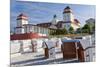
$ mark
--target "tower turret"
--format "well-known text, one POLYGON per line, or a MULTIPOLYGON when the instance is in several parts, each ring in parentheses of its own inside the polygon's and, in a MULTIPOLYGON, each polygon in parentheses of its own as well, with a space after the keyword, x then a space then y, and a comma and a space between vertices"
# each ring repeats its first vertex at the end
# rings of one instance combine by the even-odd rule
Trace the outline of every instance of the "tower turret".
POLYGON ((57 18, 56 13, 53 17, 52 22, 53 25, 56 25, 57 23, 57 18))
POLYGON ((17 17, 17 27, 21 27, 25 24, 28 24, 28 17, 22 13, 18 16, 17 17))
POLYGON ((63 14, 63 21, 68 21, 69 23, 69 21, 73 22, 74 20, 74 16, 70 7, 68 6, 64 9, 63 14))

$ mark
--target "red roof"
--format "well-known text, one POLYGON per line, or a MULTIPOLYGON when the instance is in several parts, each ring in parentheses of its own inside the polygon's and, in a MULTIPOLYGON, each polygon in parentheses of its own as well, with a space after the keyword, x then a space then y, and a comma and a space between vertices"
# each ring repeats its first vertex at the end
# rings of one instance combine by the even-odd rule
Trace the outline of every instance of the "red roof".
POLYGON ((81 23, 76 19, 74 19, 75 23, 81 23))
POLYGON ((23 40, 27 39, 40 38, 47 38, 47 36, 41 36, 37 34, 39 33, 26 33, 22 34, 16 34, 10 35, 10 40, 23 40))

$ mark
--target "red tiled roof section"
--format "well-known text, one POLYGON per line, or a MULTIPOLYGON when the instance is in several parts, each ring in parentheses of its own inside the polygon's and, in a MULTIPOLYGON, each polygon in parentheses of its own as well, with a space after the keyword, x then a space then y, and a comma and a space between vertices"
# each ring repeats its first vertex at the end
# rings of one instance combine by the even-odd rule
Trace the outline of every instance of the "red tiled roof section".
POLYGON ((47 36, 41 36, 37 34, 39 33, 25 33, 23 34, 16 34, 10 35, 10 40, 23 40, 36 38, 47 38, 47 36))
POLYGON ((27 39, 38 38, 38 34, 36 33, 25 33, 23 34, 14 34, 10 36, 10 40, 23 40, 27 39))
POLYGON ((74 19, 75 23, 81 23, 76 19, 74 19))

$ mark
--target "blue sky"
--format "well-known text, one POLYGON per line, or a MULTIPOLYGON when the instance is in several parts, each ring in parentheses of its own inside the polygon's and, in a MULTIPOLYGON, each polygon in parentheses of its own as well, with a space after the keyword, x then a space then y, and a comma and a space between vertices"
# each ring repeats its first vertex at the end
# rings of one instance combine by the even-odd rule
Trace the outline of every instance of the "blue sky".
POLYGON ((95 5, 84 5, 74 4, 70 4, 64 3, 66 4, 58 3, 53 3, 39 2, 23 2, 19 1, 11 0, 11 4, 10 7, 11 5, 10 9, 11 13, 10 19, 11 17, 11 24, 10 22, 11 27, 11 31, 15 25, 16 27, 16 17, 21 13, 23 13, 28 16, 29 20, 29 23, 35 24, 39 23, 48 22, 52 20, 54 14, 56 14, 58 19, 58 20, 62 20, 63 18, 63 13, 62 15, 63 9, 67 6, 69 6, 73 11, 75 18, 79 20, 82 26, 84 25, 86 20, 90 18, 95 18, 95 5))

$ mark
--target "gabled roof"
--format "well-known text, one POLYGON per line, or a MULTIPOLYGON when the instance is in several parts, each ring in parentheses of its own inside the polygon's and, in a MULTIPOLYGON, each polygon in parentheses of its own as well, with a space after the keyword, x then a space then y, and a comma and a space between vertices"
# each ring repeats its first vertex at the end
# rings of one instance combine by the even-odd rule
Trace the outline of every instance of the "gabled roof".
POLYGON ((81 23, 76 19, 74 19, 75 23, 81 23))
POLYGON ((52 24, 49 28, 57 29, 57 26, 53 25, 52 24))

